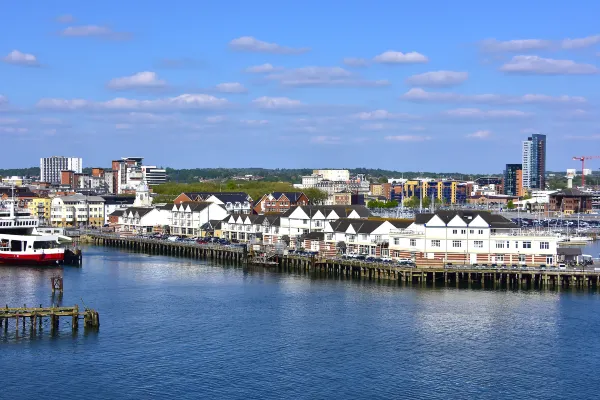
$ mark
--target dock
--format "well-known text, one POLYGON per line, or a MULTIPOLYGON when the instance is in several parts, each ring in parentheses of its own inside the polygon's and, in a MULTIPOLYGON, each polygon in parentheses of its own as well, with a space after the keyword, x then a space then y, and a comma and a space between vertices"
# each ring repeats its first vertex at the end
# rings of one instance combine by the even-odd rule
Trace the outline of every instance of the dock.
POLYGON ((425 266, 411 267, 390 263, 381 263, 339 258, 328 258, 287 254, 274 255, 270 253, 248 251, 246 247, 173 242, 135 237, 121 237, 117 235, 99 234, 87 234, 89 240, 96 245, 113 246, 153 254, 177 256, 196 259, 208 259, 235 264, 246 267, 267 267, 281 271, 316 274, 325 277, 343 277, 372 280, 383 280, 407 284, 459 286, 474 284, 489 287, 556 288, 600 288, 600 272, 595 270, 544 268, 540 266, 525 268, 494 268, 457 265, 425 266))
POLYGON ((28 325, 31 332, 41 331, 44 321, 49 322, 51 332, 58 331, 61 319, 70 319, 72 330, 77 332, 79 325, 79 320, 82 319, 86 328, 99 328, 100 324, 99 312, 87 308, 81 313, 78 306, 68 307, 44 307, 41 305, 38 307, 27 307, 25 304, 23 307, 9 308, 8 305, 4 308, 0 308, 0 327, 6 332, 8 331, 11 320, 18 334, 20 325, 24 331, 28 325))

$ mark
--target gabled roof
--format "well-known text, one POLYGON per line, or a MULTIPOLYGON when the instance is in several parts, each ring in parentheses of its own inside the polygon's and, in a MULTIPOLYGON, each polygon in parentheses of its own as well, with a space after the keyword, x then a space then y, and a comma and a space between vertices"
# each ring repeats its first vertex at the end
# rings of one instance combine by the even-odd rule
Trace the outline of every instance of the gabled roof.
POLYGON ((117 217, 122 216, 124 214, 125 210, 121 209, 118 209, 114 211, 108 216, 117 217))
POLYGON ((510 220, 500 215, 485 211, 479 211, 463 210, 451 211, 441 210, 434 213, 426 213, 416 214, 415 223, 422 225, 430 221, 434 215, 441 219, 446 225, 458 215, 467 225, 478 216, 490 225, 491 228, 517 228, 517 225, 510 220))
POLYGON ((387 221, 383 220, 378 220, 358 219, 342 218, 337 220, 329 223, 330 225, 335 232, 346 232, 349 227, 351 226, 357 234, 370 234, 387 221))
POLYGON ((205 202, 195 202, 191 201, 193 202, 183 202, 179 204, 179 210, 185 210, 189 207, 192 212, 197 212, 202 210, 209 206, 209 205, 213 203, 205 202))
POLYGON ((277 200, 283 195, 289 199, 291 203, 296 203, 300 198, 303 194, 302 192, 273 192, 272 195, 277 200))
POLYGON ((298 208, 300 208, 311 218, 319 212, 326 216, 333 211, 341 218, 349 216, 352 212, 352 211, 356 211, 360 217, 367 217, 372 216, 371 212, 365 206, 361 205, 344 205, 330 206, 312 205, 307 206, 296 206, 292 207, 281 215, 284 217, 288 217, 298 208))
POLYGON ((213 195, 223 202, 246 201, 251 201, 250 197, 247 193, 243 192, 184 192, 184 194, 193 201, 204 200, 213 195), (225 199, 236 199, 234 200, 223 200, 225 199))
POLYGON ((154 210, 154 208, 144 207, 130 207, 125 210, 125 213, 130 214, 128 213, 138 214, 140 218, 154 210))

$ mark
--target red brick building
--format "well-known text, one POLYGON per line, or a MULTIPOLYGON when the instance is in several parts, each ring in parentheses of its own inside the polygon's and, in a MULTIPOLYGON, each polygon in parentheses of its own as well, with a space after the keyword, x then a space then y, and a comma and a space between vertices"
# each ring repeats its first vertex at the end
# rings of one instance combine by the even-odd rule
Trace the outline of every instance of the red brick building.
POLYGON ((592 194, 590 193, 583 192, 577 189, 564 189, 549 196, 550 200, 550 211, 558 212, 562 212, 566 214, 581 213, 588 213, 592 211, 592 194))
POLYGON ((274 192, 269 194, 263 195, 263 197, 254 204, 253 212, 257 214, 268 213, 281 213, 285 212, 294 206, 308 205, 309 201, 308 197, 303 192, 274 192))

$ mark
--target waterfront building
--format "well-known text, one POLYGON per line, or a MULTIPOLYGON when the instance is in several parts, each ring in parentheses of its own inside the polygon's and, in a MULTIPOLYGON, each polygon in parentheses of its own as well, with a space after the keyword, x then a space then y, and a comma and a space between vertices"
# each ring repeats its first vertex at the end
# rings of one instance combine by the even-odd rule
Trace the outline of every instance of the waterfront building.
POLYGON ((410 258, 416 261, 417 265, 440 266, 449 263, 457 264, 538 265, 554 265, 557 260, 558 237, 553 233, 541 231, 525 231, 520 229, 511 221, 501 216, 482 211, 439 211, 435 213, 418 214, 414 222, 405 229, 391 230, 390 235, 390 255, 395 258, 410 258))
POLYGON ((246 214, 250 214, 252 211, 252 198, 247 193, 241 192, 183 192, 174 201, 175 205, 184 202, 213 202, 218 204, 222 204, 229 213, 246 214))
MULTIPOLYGON (((166 227, 170 226, 171 215, 174 204, 164 204, 153 207, 130 207, 122 211, 122 215, 118 217, 118 225, 117 230, 122 233, 139 234, 145 234, 155 232, 164 232, 166 227)), ((113 214, 120 214, 116 210, 113 214)))
POLYGON ((546 162, 546 135, 538 134, 534 134, 525 141, 523 142, 522 151, 522 173, 523 187, 531 190, 532 188, 544 190, 545 188, 546 162))
POLYGON ((129 193, 133 193, 141 182, 143 178, 143 174, 142 167, 143 157, 124 157, 119 160, 112 160, 113 182, 113 193, 120 194, 129 193))
POLYGON ((47 197, 36 197, 32 198, 29 208, 31 215, 39 219, 39 225, 42 226, 50 223, 51 213, 51 205, 52 199, 47 197))
POLYGON ((566 214, 581 213, 588 213, 593 211, 593 194, 589 192, 584 192, 577 189, 565 189, 549 195, 549 210, 555 212, 561 212, 566 214))
MULTIPOLYGON (((126 196, 106 195, 100 196, 105 200, 104 205, 104 215, 105 217, 104 224, 107 224, 111 222, 110 217, 112 216, 114 217, 113 213, 118 210, 122 211, 129 207, 133 206, 135 200, 135 196, 126 196)), ((114 223, 118 222, 113 220, 114 223)))
POLYGON ((223 204, 219 204, 212 202, 182 202, 177 204, 173 204, 171 209, 170 228, 170 233, 176 235, 181 235, 194 237, 203 236, 202 227, 211 220, 222 220, 229 215, 223 204))
POLYGON ((102 226, 104 223, 104 198, 97 196, 85 196, 81 194, 75 194, 67 196, 57 196, 52 198, 50 220, 52 226, 64 227, 69 226, 73 227, 87 225, 102 226))
POLYGON ((61 184, 61 171, 67 170, 76 173, 82 173, 82 158, 58 156, 53 156, 51 157, 45 157, 40 159, 40 181, 55 184, 61 184))
POLYGON ((506 164, 506 167, 504 171, 504 179, 503 186, 505 195, 512 196, 520 197, 524 195, 523 176, 523 171, 522 164, 506 164))
POLYGON ((249 215, 238 214, 231 215, 223 219, 220 225, 221 231, 221 237, 231 240, 236 240, 242 242, 251 242, 257 240, 263 240, 264 243, 277 243, 271 240, 272 237, 280 237, 280 215, 249 215))
POLYGON ((268 213, 283 213, 293 206, 304 205, 309 205, 309 198, 303 192, 273 192, 273 193, 262 195, 264 196, 253 205, 253 212, 257 214, 268 213))

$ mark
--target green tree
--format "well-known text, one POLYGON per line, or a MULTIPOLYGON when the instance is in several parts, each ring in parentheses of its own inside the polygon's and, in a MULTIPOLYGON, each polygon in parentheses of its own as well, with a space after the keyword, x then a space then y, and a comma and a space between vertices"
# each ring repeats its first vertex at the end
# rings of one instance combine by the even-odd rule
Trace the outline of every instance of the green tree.
POLYGON ((304 190, 304 194, 308 197, 311 204, 316 205, 321 204, 328 198, 328 194, 325 192, 316 188, 310 188, 304 190))
POLYGON ((422 203, 423 208, 429 208, 431 204, 431 198, 429 197, 424 197, 422 203))
POLYGON ((396 208, 398 206, 398 202, 394 200, 392 200, 385 203, 384 203, 383 207, 386 208, 396 208))
POLYGON ((387 183, 388 181, 387 177, 383 176, 378 179, 378 183, 387 183))
POLYGON ((415 196, 413 196, 409 198, 404 200, 404 206, 406 207, 413 208, 417 208, 419 205, 419 199, 415 196))
POLYGON ((513 202, 513 200, 509 200, 507 204, 506 208, 511 210, 516 208, 516 207, 513 202))

